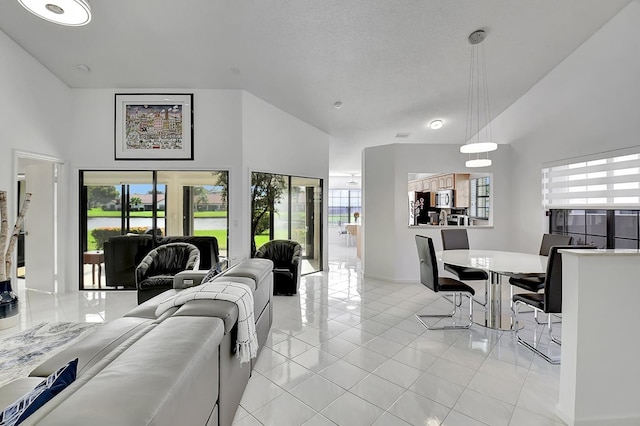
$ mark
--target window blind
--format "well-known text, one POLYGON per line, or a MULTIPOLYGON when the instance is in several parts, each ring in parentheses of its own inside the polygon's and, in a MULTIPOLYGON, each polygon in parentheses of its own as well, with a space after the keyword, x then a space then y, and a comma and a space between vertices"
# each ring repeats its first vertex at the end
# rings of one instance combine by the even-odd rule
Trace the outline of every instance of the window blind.
POLYGON ((556 208, 605 207, 605 208, 640 207, 640 152, 640 147, 636 147, 635 153, 592 159, 547 167, 542 169, 543 204, 546 209, 556 208))

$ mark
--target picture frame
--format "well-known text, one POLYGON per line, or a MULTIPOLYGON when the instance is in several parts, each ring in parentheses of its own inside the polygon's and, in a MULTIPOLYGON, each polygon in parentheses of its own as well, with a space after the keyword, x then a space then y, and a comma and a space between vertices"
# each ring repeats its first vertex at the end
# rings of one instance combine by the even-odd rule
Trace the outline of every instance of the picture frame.
POLYGON ((115 99, 114 158, 118 160, 194 160, 193 143, 193 94, 185 93, 158 94, 152 93, 120 94, 116 92, 115 99))

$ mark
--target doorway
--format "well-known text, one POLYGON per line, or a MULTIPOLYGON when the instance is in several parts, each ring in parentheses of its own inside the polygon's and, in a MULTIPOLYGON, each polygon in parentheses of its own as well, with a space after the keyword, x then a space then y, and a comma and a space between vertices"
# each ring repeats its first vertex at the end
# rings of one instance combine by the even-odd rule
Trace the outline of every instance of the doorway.
POLYGON ((16 206, 15 212, 16 218, 26 193, 32 193, 30 204, 18 240, 16 268, 16 277, 25 277, 25 288, 51 293, 65 290, 58 287, 59 282, 63 282, 60 274, 64 269, 59 263, 58 255, 60 244, 58 233, 60 222, 64 216, 60 214, 59 191, 59 182, 61 175, 63 162, 57 158, 22 152, 15 152, 16 185, 16 206))

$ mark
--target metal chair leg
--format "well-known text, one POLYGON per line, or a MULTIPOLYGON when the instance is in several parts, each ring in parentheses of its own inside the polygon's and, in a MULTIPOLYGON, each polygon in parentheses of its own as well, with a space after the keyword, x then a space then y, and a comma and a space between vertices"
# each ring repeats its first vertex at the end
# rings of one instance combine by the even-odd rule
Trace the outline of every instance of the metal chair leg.
MULTIPOLYGON (((553 334, 552 326, 554 322, 554 321, 552 321, 552 315, 550 312, 548 315, 548 324, 547 326, 550 339, 555 343, 559 345, 561 345, 561 340, 555 336, 553 334)), ((555 323, 559 323, 557 322, 555 322, 555 323)))
POLYGON ((416 314, 415 316, 422 325, 429 330, 439 330, 462 329, 469 329, 473 323, 473 296, 470 294, 462 293, 450 293, 453 297, 453 299, 445 298, 452 302, 453 310, 447 314, 426 314, 420 315, 416 314), (461 325, 456 325, 454 320, 453 325, 436 326, 431 326, 424 321, 424 319, 431 318, 451 318, 456 315, 460 308, 462 303, 462 298, 463 294, 469 298, 469 323, 461 325), (456 299, 459 294, 460 302, 458 303, 456 299))
MULTIPOLYGON (((555 365, 560 364, 560 360, 551 358, 545 353, 541 351, 537 348, 538 344, 537 339, 534 333, 534 339, 535 339, 533 344, 523 339, 518 333, 518 309, 519 305, 527 305, 519 300, 514 303, 514 312, 515 322, 516 326, 514 331, 517 339, 517 342, 540 356, 548 362, 555 365)), ((551 320, 551 314, 547 314, 549 315, 549 323, 547 326, 552 343, 553 342, 560 345, 560 341, 554 336, 552 334, 551 326, 553 323, 551 320)), ((533 308, 535 312, 539 309, 533 308)))
POLYGON ((488 299, 488 280, 484 280, 484 302, 480 302, 479 300, 473 299, 474 303, 476 303, 481 306, 485 308, 487 307, 488 299))

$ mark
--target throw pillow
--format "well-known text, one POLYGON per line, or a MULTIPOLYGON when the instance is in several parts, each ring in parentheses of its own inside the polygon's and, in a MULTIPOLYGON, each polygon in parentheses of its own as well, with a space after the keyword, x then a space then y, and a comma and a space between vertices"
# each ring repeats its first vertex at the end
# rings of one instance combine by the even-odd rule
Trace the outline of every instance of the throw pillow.
POLYGON ((216 276, 221 272, 219 264, 217 264, 212 266, 203 279, 202 278, 201 284, 212 281, 214 278, 216 276))
POLYGON ((19 424, 63 390, 76 379, 78 358, 76 358, 56 371, 40 383, 32 390, 26 394, 13 404, 0 413, 0 426, 15 426, 19 424))

